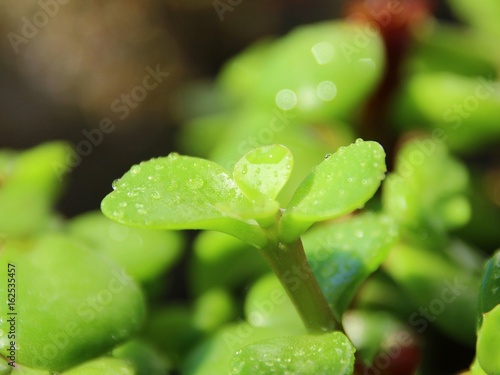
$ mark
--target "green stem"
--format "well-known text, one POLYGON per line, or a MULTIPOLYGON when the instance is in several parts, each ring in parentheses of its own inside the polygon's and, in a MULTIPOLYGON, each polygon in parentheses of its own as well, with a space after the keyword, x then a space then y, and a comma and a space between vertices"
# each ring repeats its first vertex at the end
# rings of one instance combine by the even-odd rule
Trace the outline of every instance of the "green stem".
POLYGON ((275 273, 295 306, 301 317, 304 324, 309 332, 315 333, 332 331, 340 328, 319 286, 304 252, 300 237, 296 242, 289 244, 277 244, 269 245, 260 251, 275 273))

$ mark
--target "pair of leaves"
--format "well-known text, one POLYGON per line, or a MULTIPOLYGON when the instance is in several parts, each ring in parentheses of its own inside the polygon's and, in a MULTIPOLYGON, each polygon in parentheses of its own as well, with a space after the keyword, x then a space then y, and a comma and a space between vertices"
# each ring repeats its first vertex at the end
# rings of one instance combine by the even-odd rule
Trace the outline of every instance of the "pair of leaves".
MULTIPOLYGON (((206 160, 175 154, 141 163, 135 166, 113 185, 115 190, 102 201, 102 210, 108 217, 126 224, 163 229, 204 229, 221 231, 232 235, 255 247, 263 248, 268 240, 262 227, 274 224, 280 207, 275 199, 289 178, 293 163, 292 155, 288 149, 280 145, 271 145, 254 149, 241 158, 236 165, 232 177, 221 166, 206 160)), ((361 208, 378 188, 385 172, 384 151, 378 143, 359 140, 354 144, 340 149, 317 166, 298 188, 281 218, 279 237, 284 242, 293 242, 314 222, 331 219, 348 213, 357 208, 361 208)))

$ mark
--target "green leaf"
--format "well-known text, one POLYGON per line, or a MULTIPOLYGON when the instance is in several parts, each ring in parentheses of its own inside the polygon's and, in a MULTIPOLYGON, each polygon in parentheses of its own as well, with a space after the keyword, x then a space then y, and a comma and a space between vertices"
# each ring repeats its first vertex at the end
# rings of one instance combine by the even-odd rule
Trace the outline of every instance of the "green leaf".
POLYGON ((304 325, 295 307, 291 301, 276 275, 271 273, 260 278, 251 288, 246 296, 244 308, 246 320, 254 327, 281 327, 292 334, 302 334, 306 333, 304 325))
POLYGON ((384 269, 398 284, 408 297, 407 302, 413 304, 414 310, 409 317, 410 324, 421 334, 431 324, 435 325, 443 332, 467 345, 475 343, 476 321, 478 306, 478 292, 480 281, 478 276, 440 252, 433 251, 423 248, 399 243, 390 253, 384 264, 384 269))
MULTIPOLYGON (((28 241, 5 241, 0 252, 0 278, 7 281, 8 264, 15 265, 15 273, 17 302, 15 306, 16 318, 17 344, 16 359, 20 365, 46 370, 61 371, 76 365, 84 361, 106 353, 119 343, 125 340, 138 330, 145 316, 144 298, 140 289, 120 267, 103 257, 89 250, 73 239, 62 235, 48 235, 28 241)), ((8 305, 4 302, 0 307, 0 331, 8 332, 7 310, 8 305)), ((8 343, 0 339, 0 354, 6 356, 9 351, 8 343)), ((7 283, 1 282, 0 287, 1 295, 7 296, 7 283)))
POLYGON ((470 214, 470 205, 465 196, 469 180, 466 168, 450 155, 445 145, 431 138, 418 138, 408 142, 402 147, 397 156, 395 172, 390 174, 384 184, 382 199, 385 211, 406 226, 431 226, 438 230, 458 227, 465 224, 469 220, 470 214))
POLYGON ((183 364, 182 375, 202 375, 223 374, 225 375, 229 373, 231 359, 235 352, 243 346, 267 339, 286 335, 287 331, 282 329, 265 327, 253 327, 244 321, 226 326, 216 332, 215 334, 199 345, 192 351, 183 364))
POLYGON ((497 251, 493 257, 487 262, 481 285, 479 301, 478 322, 478 327, 481 327, 483 314, 487 313, 500 304, 500 251, 497 251))
POLYGON ((6 151, 0 152, 0 213, 0 235, 23 236, 39 233, 48 228, 54 221, 52 206, 61 189, 63 176, 70 167, 68 160, 68 146, 61 142, 50 142, 22 152, 6 151))
POLYGON ((346 147, 342 147, 334 154, 328 157, 312 171, 299 187, 295 193, 282 217, 280 232, 282 241, 291 242, 298 238, 309 226, 315 222, 331 219, 344 215, 362 207, 371 198, 378 188, 385 175, 386 168, 384 159, 385 153, 382 147, 376 142, 359 140, 346 147))
POLYGON ((217 164, 206 160, 171 153, 168 157, 153 159, 134 166, 119 181, 114 184, 115 190, 104 198, 101 207, 104 214, 110 218, 124 224, 159 229, 207 229, 221 231, 232 235, 256 247, 263 247, 267 241, 265 236, 254 219, 273 216, 276 208, 267 206, 254 206, 243 194, 226 170, 217 164))
POLYGON ((107 218, 99 211, 85 213, 74 218, 68 223, 67 230, 74 237, 84 242, 92 249, 103 254, 125 268, 126 272, 135 279, 143 282, 154 279, 172 267, 176 260, 180 257, 184 242, 179 232, 150 230, 145 228, 135 228, 117 223, 107 218))
POLYGON ((318 335, 307 335, 291 337, 283 337, 265 340, 245 346, 236 352, 231 363, 231 375, 253 375, 257 374, 266 375, 344 375, 351 375, 353 371, 355 349, 346 336, 340 332, 318 335))
POLYGON ((237 163, 234 168, 233 177, 236 183, 249 199, 260 201, 267 200, 274 200, 288 180, 291 174, 293 163, 293 158, 291 152, 285 147, 281 145, 271 145, 260 147, 252 150, 242 157, 237 163))
POLYGON ((2 358, 0 358, 0 375, 7 375, 11 374, 13 367, 9 365, 6 359, 2 358))
POLYGON ((498 305, 483 316, 483 323, 478 334, 477 349, 477 359, 482 369, 489 375, 500 375, 500 305, 498 305))
POLYGON ((89 375, 102 374, 125 375, 135 375, 135 372, 131 365, 126 361, 120 359, 110 358, 100 358, 83 364, 79 366, 62 373, 61 375, 89 375))
POLYGON ((165 375, 172 374, 170 370, 171 366, 169 362, 154 348, 148 343, 138 339, 134 339, 114 349, 112 353, 114 357, 128 361, 135 369, 134 375, 165 375))
POLYGON ((390 249, 395 243, 398 237, 398 231, 395 222, 386 216, 369 213, 365 213, 341 222, 332 223, 314 228, 303 235, 302 239, 307 256, 317 280, 337 319, 341 320, 342 315, 348 307, 362 282, 379 267, 386 258, 390 249))
POLYGON ((263 274, 269 272, 269 266, 262 256, 247 244, 236 238, 221 232, 209 231, 200 232, 196 238, 193 245, 193 253, 189 260, 189 266, 188 270, 190 287, 195 296, 213 288, 228 288, 232 290, 236 288, 241 288, 254 280, 263 274))

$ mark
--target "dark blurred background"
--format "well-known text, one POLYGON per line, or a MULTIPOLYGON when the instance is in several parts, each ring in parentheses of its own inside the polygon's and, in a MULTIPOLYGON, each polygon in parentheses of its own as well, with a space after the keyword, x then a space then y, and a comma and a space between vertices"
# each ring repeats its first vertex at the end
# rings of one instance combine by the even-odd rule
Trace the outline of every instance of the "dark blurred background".
MULTIPOLYGON (((266 36, 281 35, 300 24, 341 17, 343 1, 268 0, 171 0, 157 1, 111 0, 107 1, 49 0, 3 0, 0 5, 0 31, 3 36, 0 43, 0 148, 26 149, 45 141, 57 139, 67 140, 75 146, 86 138, 83 132, 98 128, 102 119, 110 118, 115 127, 67 177, 67 188, 58 208, 64 215, 71 216, 98 207, 102 198, 111 190, 111 182, 122 175, 133 164, 177 149, 175 139, 183 120, 178 98, 190 81, 214 78, 223 63, 253 42, 266 36), (168 73, 156 87, 145 94, 135 87, 142 86, 149 69, 168 73), (141 101, 129 99, 134 93, 141 101)), ((437 18, 449 18, 449 10, 439 1, 434 11, 437 18)))

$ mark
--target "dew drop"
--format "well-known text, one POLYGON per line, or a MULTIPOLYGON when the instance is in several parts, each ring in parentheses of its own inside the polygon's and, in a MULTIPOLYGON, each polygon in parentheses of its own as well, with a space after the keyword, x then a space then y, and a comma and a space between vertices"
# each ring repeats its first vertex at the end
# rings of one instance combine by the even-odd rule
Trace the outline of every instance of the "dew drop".
POLYGON ((136 175, 140 173, 141 169, 141 167, 137 165, 136 165, 132 167, 130 171, 133 175, 136 175))
POLYGON ((153 199, 159 199, 161 198, 161 194, 157 191, 153 191, 152 195, 151 195, 153 199))
POLYGON ((352 177, 348 177, 347 180, 349 183, 352 183, 354 179, 352 177))
POLYGON ((147 214, 147 210, 146 210, 142 208, 137 210, 138 214, 142 215, 146 215, 147 214))
POLYGON ((241 172, 243 173, 241 174, 247 174, 248 170, 248 165, 246 164, 244 164, 241 172))
POLYGON ((178 159, 180 155, 176 152, 171 152, 168 156, 169 159, 174 160, 178 159))
POLYGON ((363 230, 359 229, 358 228, 355 232, 355 236, 358 238, 362 238, 364 234, 363 230))
POLYGON ((121 179, 116 179, 112 182, 112 186, 113 190, 116 190, 117 186, 118 187, 120 180, 121 179))
POLYGON ((189 188, 193 190, 197 190, 203 187, 204 183, 203 179, 201 177, 197 176, 193 177, 194 178, 189 179, 187 184, 189 188))
POLYGON ((355 144, 360 144, 364 142, 365 141, 361 138, 357 138, 355 142, 355 144))
POLYGON ((374 162, 373 165, 373 167, 377 168, 379 165, 377 162, 374 162))
POLYGON ((293 91, 289 89, 285 89, 280 91, 276 94, 275 100, 276 104, 280 109, 285 110, 290 110, 294 108, 297 104, 297 96, 294 91, 293 91))
POLYGON ((119 219, 123 217, 123 211, 119 210, 116 210, 112 212, 113 217, 114 217, 119 219))
POLYGON ((327 153, 324 157, 324 159, 328 159, 331 155, 331 153, 327 153))
POLYGON ((118 207, 124 208, 127 207, 127 202, 120 202, 118 205, 118 207))
POLYGON ((159 164, 155 164, 154 169, 160 171, 158 170, 162 170, 164 167, 164 166, 159 164))
POLYGON ((337 88, 335 84, 333 82, 329 81, 323 81, 318 84, 316 91, 317 96, 322 100, 325 101, 330 101, 332 100, 336 97, 337 93, 337 88))
POLYGON ((366 179, 362 179, 362 181, 361 181, 363 185, 364 185, 368 184, 368 180, 366 179))
POLYGON ((343 195, 345 193, 344 189, 339 189, 339 191, 338 191, 340 195, 343 195))
POLYGON ((136 197, 138 194, 138 192, 136 191, 128 191, 126 195, 129 197, 136 197))

